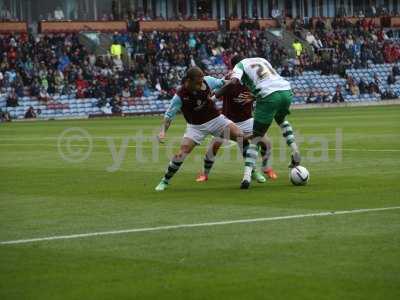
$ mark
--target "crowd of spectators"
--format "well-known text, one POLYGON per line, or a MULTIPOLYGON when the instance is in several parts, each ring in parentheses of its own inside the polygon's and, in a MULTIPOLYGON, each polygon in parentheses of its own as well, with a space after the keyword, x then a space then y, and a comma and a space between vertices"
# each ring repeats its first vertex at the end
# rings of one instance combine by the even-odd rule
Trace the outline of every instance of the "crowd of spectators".
MULTIPOLYGON (((295 20, 293 27, 294 32, 309 43, 313 50, 311 53, 306 51, 298 40, 294 42, 295 57, 291 57, 286 49, 275 42, 269 42, 265 31, 253 29, 199 33, 173 32, 166 33, 158 32, 145 33, 141 32, 115 33, 109 55, 96 56, 88 51, 79 41, 78 34, 0 35, 0 88, 8 88, 7 106, 18 106, 18 100, 26 95, 34 96, 44 103, 51 101, 54 95, 66 95, 75 94, 77 98, 97 98, 99 107, 116 112, 120 111, 123 101, 135 101, 136 98, 149 96, 152 91, 158 91, 161 96, 167 98, 174 94, 175 88, 179 85, 184 69, 189 66, 198 65, 207 71, 208 65, 226 65, 229 69, 230 59, 235 52, 245 57, 265 57, 276 67, 284 66, 280 74, 285 77, 301 75, 305 70, 318 70, 325 75, 337 73, 345 78, 345 69, 367 67, 369 62, 377 64, 387 62, 398 62, 400 58, 400 46, 390 38, 392 34, 376 27, 371 21, 359 20, 355 25, 343 18, 336 18, 329 28, 323 18, 318 20, 315 27, 309 27, 300 20, 295 20), (305 31, 307 36, 301 36, 305 31)), ((390 95, 390 91, 379 91, 378 77, 372 82, 357 82, 352 78, 348 78, 345 90, 354 95, 366 92, 373 94, 390 95)), ((400 71, 396 66, 386 81, 391 84, 395 83, 400 71)), ((333 95, 320 95, 320 102, 330 99, 341 102, 343 98, 333 95)), ((309 98, 311 103, 313 98, 312 93, 309 98)))
MULTIPOLYGON (((367 93, 376 95, 380 94, 383 99, 394 95, 392 90, 379 91, 379 80, 375 73, 372 81, 366 82, 367 79, 361 79, 357 82, 354 78, 347 78, 346 69, 351 69, 368 68, 370 63, 374 64, 395 63, 400 60, 400 47, 399 43, 393 40, 393 30, 386 31, 382 28, 377 26, 372 19, 360 18, 353 24, 349 19, 340 17, 334 19, 329 25, 323 17, 316 20, 310 20, 310 22, 315 22, 315 27, 310 24, 305 24, 301 19, 296 19, 293 23, 293 29, 295 34, 300 38, 304 38, 312 48, 311 54, 307 52, 296 42, 292 45, 297 57, 297 61, 293 64, 302 70, 320 70, 322 75, 338 74, 347 79, 346 89, 349 94, 356 95, 367 93)), ((387 80, 387 84, 392 84, 396 83, 396 70, 396 66, 387 80)), ((290 71, 288 68, 284 68, 283 76, 292 76, 295 70, 290 71)))
POLYGON ((382 28, 375 26, 373 19, 360 19, 354 24, 345 18, 337 18, 332 21, 329 28, 323 18, 316 20, 315 27, 307 26, 301 19, 296 19, 293 24, 293 29, 295 33, 300 38, 304 38, 310 45, 314 51, 313 58, 308 57, 308 54, 292 45, 298 57, 306 69, 310 67, 320 69, 323 74, 329 74, 336 73, 344 75, 345 68, 354 68, 367 67, 369 61, 376 64, 397 62, 400 58, 400 49, 399 44, 392 41, 393 33, 391 30, 385 32, 382 28))
POLYGON ((148 96, 152 90, 158 90, 161 95, 167 97, 171 96, 180 82, 184 68, 189 66, 198 65, 207 70, 207 64, 229 64, 232 53, 237 52, 245 56, 267 56, 271 53, 271 58, 276 64, 284 51, 273 44, 269 45, 262 31, 245 31, 247 32, 187 33, 132 33, 116 34, 108 56, 96 56, 79 43, 77 34, 17 35, 0 35, 0 88, 9 88, 7 106, 18 106, 18 99, 28 94, 44 102, 50 101, 53 95, 68 95, 74 93, 77 98, 97 98, 101 100, 118 97, 125 102, 137 97, 148 96))

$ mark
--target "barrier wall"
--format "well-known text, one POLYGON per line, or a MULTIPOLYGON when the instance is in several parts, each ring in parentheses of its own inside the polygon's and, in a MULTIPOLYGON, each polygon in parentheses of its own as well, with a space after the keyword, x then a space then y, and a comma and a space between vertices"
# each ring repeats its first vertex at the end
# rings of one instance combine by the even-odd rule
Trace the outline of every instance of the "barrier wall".
MULTIPOLYGON (((259 23, 261 29, 263 29, 277 26, 277 22, 275 20, 271 19, 260 19, 256 21, 259 23)), ((243 20, 228 20, 227 23, 227 29, 232 30, 239 30, 239 27, 243 20)), ((251 21, 250 22, 251 24, 251 21)))
POLYGON ((25 22, 0 22, 0 33, 26 33, 28 28, 27 23, 25 22))
POLYGON ((392 17, 390 21, 391 27, 400 27, 400 17, 392 17))
POLYGON ((219 28, 217 20, 189 20, 187 21, 139 21, 139 26, 140 30, 144 32, 159 31, 217 31, 219 28))
POLYGON ((127 22, 123 21, 41 21, 39 25, 39 31, 43 33, 47 33, 51 32, 55 33, 58 32, 70 32, 89 31, 112 32, 119 31, 119 32, 123 31, 127 31, 127 22))

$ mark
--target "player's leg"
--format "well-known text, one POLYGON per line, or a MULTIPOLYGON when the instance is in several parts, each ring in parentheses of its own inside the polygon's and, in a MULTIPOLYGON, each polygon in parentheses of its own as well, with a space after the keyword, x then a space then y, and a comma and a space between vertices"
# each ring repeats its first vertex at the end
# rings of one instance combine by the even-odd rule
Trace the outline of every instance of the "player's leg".
POLYGON ((201 172, 198 176, 196 180, 198 182, 203 182, 208 180, 208 176, 212 168, 215 161, 215 157, 216 157, 218 151, 223 143, 223 139, 219 137, 214 137, 210 144, 209 144, 204 160, 203 172, 201 172))
POLYGON ((252 173, 255 168, 258 155, 258 145, 267 131, 271 123, 272 122, 259 122, 255 119, 253 127, 253 136, 249 142, 248 148, 245 154, 245 165, 243 178, 241 184, 241 189, 248 189, 250 185, 252 177, 252 173))
MULTIPOLYGON (((250 118, 246 120, 241 122, 236 123, 236 124, 242 131, 246 140, 246 137, 248 137, 252 136, 254 119, 250 118)), ((264 177, 263 173, 257 170, 255 167, 252 171, 252 179, 253 179, 260 183, 264 183, 266 182, 266 178, 264 177)), ((242 152, 244 159, 246 159, 246 155, 245 153, 247 149, 243 149, 244 153, 243 154, 242 152)))
POLYGON ((280 106, 274 118, 276 122, 281 128, 283 138, 285 139, 287 144, 291 149, 292 152, 291 157, 291 163, 288 167, 292 168, 300 164, 301 158, 299 149, 295 139, 294 131, 292 125, 286 119, 287 115, 290 114, 289 108, 291 104, 292 98, 292 91, 281 91, 279 93, 281 97, 280 106))
POLYGON ((219 117, 213 120, 213 122, 208 125, 208 132, 215 137, 224 138, 222 139, 236 141, 241 147, 242 154, 244 148, 245 150, 248 144, 248 139, 245 138, 243 133, 241 129, 233 122, 227 118, 223 115, 220 115, 219 117))
POLYGON ((278 176, 277 175, 275 171, 273 169, 270 163, 270 159, 272 148, 271 142, 269 138, 265 135, 260 141, 258 144, 260 151, 260 152, 262 159, 262 163, 261 168, 262 172, 268 176, 268 178, 273 179, 271 180, 276 180, 278 176))
POLYGON ((179 169, 183 163, 188 154, 190 154, 196 145, 195 141, 187 137, 184 137, 181 143, 179 151, 176 155, 174 155, 169 163, 164 175, 164 176, 161 181, 154 190, 158 191, 162 191, 166 189, 171 179, 176 173, 179 169))
MULTIPOLYGON (((252 135, 249 134, 245 135, 241 129, 236 124, 232 123, 233 124, 229 124, 228 128, 230 133, 230 139, 237 142, 238 143, 239 151, 241 152, 244 159, 246 165, 246 160, 249 160, 248 156, 255 156, 252 154, 254 150, 250 148, 250 140, 252 139, 252 135)), ((254 173, 252 168, 250 172, 250 176, 252 176, 260 182, 265 182, 265 178, 261 175, 263 174, 254 173), (256 176, 259 175, 261 176, 256 176)), ((257 147, 256 150, 257 152, 257 147)))
POLYGON ((227 125, 226 130, 228 130, 229 135, 228 136, 230 140, 234 141, 239 142, 244 140, 244 135, 241 129, 234 123, 231 123, 227 125))
MULTIPOLYGON (((250 149, 249 139, 245 137, 241 129, 234 123, 222 115, 217 118, 210 124, 208 129, 210 133, 211 133, 215 136, 221 136, 221 133, 225 139, 229 139, 237 142, 243 155, 244 152, 245 160, 246 165, 249 156, 254 156, 254 150, 250 149)), ((254 146, 255 150, 255 155, 256 153, 255 159, 257 159, 257 143, 256 141, 254 146)), ((251 178, 252 169, 250 167, 249 175, 251 178)))
POLYGON ((246 155, 245 163, 244 174, 241 184, 241 189, 245 189, 249 188, 251 181, 251 175, 252 171, 255 167, 258 155, 258 145, 266 133, 272 122, 277 109, 276 95, 274 93, 263 99, 257 102, 256 108, 254 113, 253 136, 250 141, 246 155))

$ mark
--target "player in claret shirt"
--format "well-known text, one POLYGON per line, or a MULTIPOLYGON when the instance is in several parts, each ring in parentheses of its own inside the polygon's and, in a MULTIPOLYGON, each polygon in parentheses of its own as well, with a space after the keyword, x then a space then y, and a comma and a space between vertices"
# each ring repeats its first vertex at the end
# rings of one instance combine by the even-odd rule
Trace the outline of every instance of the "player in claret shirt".
POLYGON ((197 67, 193 67, 188 69, 182 85, 177 91, 171 101, 170 107, 165 114, 164 120, 158 137, 160 142, 164 140, 168 129, 177 112, 181 111, 187 123, 187 127, 178 153, 172 158, 162 179, 155 189, 157 191, 164 191, 168 186, 171 179, 179 169, 187 155, 210 134, 214 136, 220 136, 225 132, 229 133, 229 138, 240 143, 245 140, 242 131, 230 120, 219 113, 212 98, 212 91, 223 86, 224 80, 204 75, 203 71, 197 67))
MULTIPOLYGON (((254 98, 246 86, 239 84, 232 86, 232 87, 222 98, 223 103, 222 112, 227 118, 234 122, 241 129, 245 136, 252 135, 253 125, 252 111, 254 98)), ((216 155, 223 143, 223 139, 219 137, 215 137, 211 142, 204 158, 204 164, 203 171, 198 176, 196 180, 198 182, 203 182, 208 180, 208 177, 215 160, 216 155)), ((277 179, 277 175, 269 164, 269 159, 271 151, 271 143, 267 137, 263 137, 258 144, 262 158, 262 170, 269 178, 273 180, 277 179)), ((266 180, 264 176, 254 168, 252 172, 252 178, 261 183, 265 182, 266 180)), ((231 65, 234 66, 240 62, 240 57, 237 55, 231 59, 231 65)), ((230 80, 230 72, 225 79, 230 80)))

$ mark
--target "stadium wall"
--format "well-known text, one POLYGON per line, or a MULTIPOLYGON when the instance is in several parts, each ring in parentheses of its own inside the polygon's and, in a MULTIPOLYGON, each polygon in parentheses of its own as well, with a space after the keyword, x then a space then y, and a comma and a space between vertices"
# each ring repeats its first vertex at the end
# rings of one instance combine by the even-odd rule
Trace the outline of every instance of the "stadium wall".
POLYGON ((275 9, 281 10, 283 16, 299 17, 310 17, 321 16, 332 17, 338 15, 357 16, 360 10, 365 11, 366 16, 371 15, 381 7, 389 11, 396 11, 400 10, 400 4, 398 0, 306 0, 284 1, 260 0, 212 0, 208 1, 192 0, 86 0, 41 0, 39 5, 33 5, 37 1, 15 0, 0 0, 2 10, 7 12, 10 19, 26 20, 30 23, 42 20, 53 20, 55 10, 60 8, 63 12, 63 19, 70 20, 100 20, 106 19, 120 20, 127 19, 128 15, 135 13, 140 17, 155 19, 155 18, 172 19, 202 18, 225 20, 232 17, 239 18, 247 17, 252 18, 271 18, 275 9))

